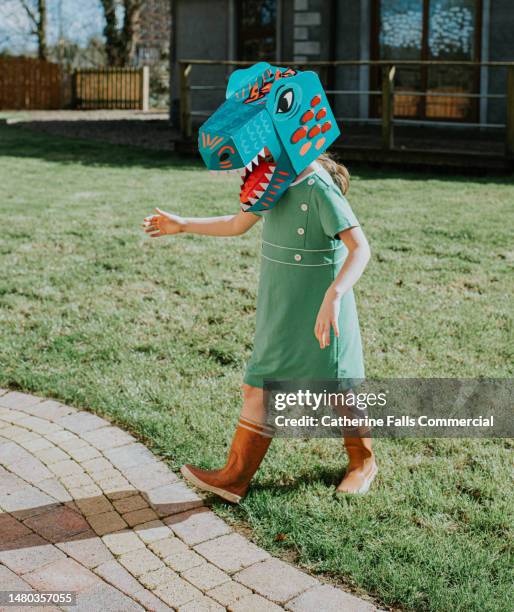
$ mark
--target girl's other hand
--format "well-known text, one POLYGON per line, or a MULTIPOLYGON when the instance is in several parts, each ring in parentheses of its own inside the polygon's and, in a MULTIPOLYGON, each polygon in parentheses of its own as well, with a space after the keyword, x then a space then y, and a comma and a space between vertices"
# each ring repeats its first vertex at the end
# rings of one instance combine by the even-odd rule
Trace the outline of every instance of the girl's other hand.
POLYGON ((317 317, 314 330, 314 334, 320 345, 320 350, 330 345, 330 333, 331 327, 333 327, 335 336, 339 338, 339 332, 338 321, 340 309, 340 303, 341 297, 329 290, 326 293, 317 317))
POLYGON ((149 234, 151 238, 159 237, 159 236, 176 234, 184 231, 185 221, 180 216, 169 213, 156 208, 155 210, 157 214, 151 215, 145 218, 142 226, 147 234, 149 234))

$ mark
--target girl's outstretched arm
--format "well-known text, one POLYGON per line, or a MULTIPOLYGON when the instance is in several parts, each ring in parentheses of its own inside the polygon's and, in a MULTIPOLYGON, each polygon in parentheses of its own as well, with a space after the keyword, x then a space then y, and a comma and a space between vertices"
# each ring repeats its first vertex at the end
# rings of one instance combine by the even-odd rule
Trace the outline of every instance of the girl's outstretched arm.
POLYGON ((370 258, 370 248, 364 233, 360 227, 353 227, 340 233, 339 237, 348 249, 348 255, 338 274, 326 292, 316 320, 314 333, 322 349, 330 344, 330 328, 333 327, 335 336, 338 337, 340 332, 338 324, 341 297, 354 286, 364 271, 370 258))
POLYGON ((156 213, 145 218, 143 224, 145 231, 151 238, 181 233, 190 233, 214 236, 233 236, 240 235, 248 231, 259 219, 257 215, 240 211, 235 215, 201 218, 184 218, 155 208, 156 213))

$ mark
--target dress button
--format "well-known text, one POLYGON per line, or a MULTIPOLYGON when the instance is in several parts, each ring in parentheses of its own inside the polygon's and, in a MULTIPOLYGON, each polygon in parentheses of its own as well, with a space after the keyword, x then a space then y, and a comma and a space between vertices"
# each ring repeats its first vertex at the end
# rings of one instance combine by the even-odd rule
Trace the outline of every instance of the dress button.
POLYGON ((305 231, 303 227, 302 229, 301 227, 297 229, 297 233, 300 235, 304 235, 305 231))
POLYGON ((294 257, 295 261, 299 262, 300 260, 301 262, 302 256, 299 254, 295 254, 294 257))
POLYGON ((308 205, 306 203, 302 203, 300 208, 301 208, 302 211, 307 211, 308 209, 308 205))
POLYGON ((308 180, 308 185, 310 185, 310 186, 314 184, 315 180, 314 182, 314 178, 313 180, 312 178, 308 180))

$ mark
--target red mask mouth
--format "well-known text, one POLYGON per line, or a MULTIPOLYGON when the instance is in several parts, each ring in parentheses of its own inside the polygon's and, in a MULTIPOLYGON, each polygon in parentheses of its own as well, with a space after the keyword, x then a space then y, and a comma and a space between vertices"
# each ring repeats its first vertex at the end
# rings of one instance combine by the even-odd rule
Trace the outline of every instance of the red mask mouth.
POLYGON ((273 176, 276 167, 276 163, 267 147, 264 147, 246 167, 242 175, 242 183, 240 193, 240 201, 243 205, 250 206, 256 204, 266 191, 273 176))

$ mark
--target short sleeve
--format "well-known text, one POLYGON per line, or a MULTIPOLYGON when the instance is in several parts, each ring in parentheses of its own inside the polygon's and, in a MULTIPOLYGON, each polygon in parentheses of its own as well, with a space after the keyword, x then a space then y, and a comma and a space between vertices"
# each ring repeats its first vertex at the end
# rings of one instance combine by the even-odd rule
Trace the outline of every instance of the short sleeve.
POLYGON ((336 238, 340 232, 353 227, 356 227, 360 225, 347 200, 336 188, 330 187, 317 190, 316 197, 318 202, 320 221, 325 234, 331 238, 336 238))

